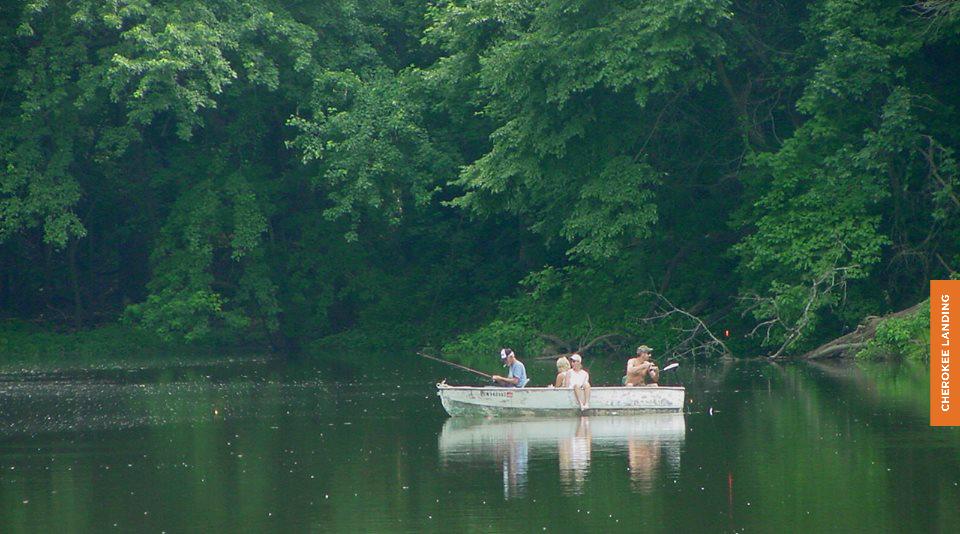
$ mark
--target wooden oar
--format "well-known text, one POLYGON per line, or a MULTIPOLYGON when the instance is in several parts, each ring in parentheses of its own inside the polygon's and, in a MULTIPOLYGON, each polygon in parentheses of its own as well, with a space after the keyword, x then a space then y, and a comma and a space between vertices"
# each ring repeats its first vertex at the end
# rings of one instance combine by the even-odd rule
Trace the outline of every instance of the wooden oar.
POLYGON ((418 355, 428 359, 443 363, 468 371, 479 375, 491 380, 493 379, 492 375, 470 368, 466 366, 445 360, 421 352, 417 352, 418 355))

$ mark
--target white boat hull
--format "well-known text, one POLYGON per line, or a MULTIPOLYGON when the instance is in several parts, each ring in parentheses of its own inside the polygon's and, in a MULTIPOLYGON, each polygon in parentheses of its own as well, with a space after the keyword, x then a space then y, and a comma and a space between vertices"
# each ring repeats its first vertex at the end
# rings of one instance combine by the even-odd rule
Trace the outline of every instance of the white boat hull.
MULTIPOLYGON (((582 413, 571 389, 543 388, 516 388, 453 386, 438 383, 438 395, 445 410, 452 416, 516 416, 539 415, 570 415, 582 413)), ((656 412, 682 412, 686 392, 683 387, 592 387, 589 403, 590 409, 585 412, 591 415, 611 415, 656 412)))

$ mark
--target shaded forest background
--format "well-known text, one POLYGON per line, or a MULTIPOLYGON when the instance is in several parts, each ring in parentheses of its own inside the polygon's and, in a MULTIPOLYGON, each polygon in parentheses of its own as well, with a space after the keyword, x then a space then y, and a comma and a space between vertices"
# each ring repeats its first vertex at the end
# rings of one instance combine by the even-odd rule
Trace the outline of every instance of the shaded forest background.
POLYGON ((960 3, 951 1, 823 0, 809 2, 704 0, 652 1, 526 0, 390 1, 130 0, 0 1, 0 316, 3 327, 85 331, 119 323, 166 341, 268 346, 277 350, 350 353, 431 345, 467 362, 505 344, 526 356, 580 349, 623 350, 638 341, 669 349, 696 324, 663 303, 694 314, 737 354, 797 354, 852 329, 866 317, 904 309, 926 298, 929 279, 954 277, 960 265, 960 114, 960 3))

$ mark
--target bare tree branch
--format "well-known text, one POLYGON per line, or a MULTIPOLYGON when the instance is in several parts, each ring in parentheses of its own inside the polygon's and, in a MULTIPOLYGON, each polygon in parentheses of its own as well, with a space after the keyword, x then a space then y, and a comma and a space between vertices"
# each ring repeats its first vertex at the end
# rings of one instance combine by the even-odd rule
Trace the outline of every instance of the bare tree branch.
POLYGON ((691 355, 705 354, 722 356, 732 354, 724 342, 715 335, 705 321, 693 313, 677 306, 661 293, 656 291, 643 291, 641 295, 654 297, 655 310, 639 321, 647 323, 675 318, 679 319, 679 324, 673 328, 680 334, 680 341, 667 350, 672 353, 673 357, 680 358, 691 355))
POLYGON ((845 298, 849 272, 859 268, 857 264, 840 267, 834 266, 824 272, 812 282, 808 291, 798 318, 788 317, 786 311, 781 308, 780 301, 774 296, 749 295, 743 299, 753 303, 744 310, 743 316, 760 307, 765 308, 769 318, 757 324, 747 336, 752 337, 760 331, 764 332, 763 345, 769 345, 775 330, 783 330, 783 339, 779 347, 767 357, 773 359, 782 357, 806 332, 807 328, 815 317, 815 306, 821 303, 830 295, 841 290, 845 298))
POLYGON ((935 256, 944 268, 948 271, 950 275, 954 275, 957 271, 952 268, 943 258, 938 252, 935 256))
MULTIPOLYGON (((589 350, 599 343, 607 344, 609 348, 617 349, 621 348, 620 345, 611 343, 611 340, 623 338, 623 334, 616 332, 613 332, 597 336, 585 343, 581 342, 577 344, 578 349, 532 358, 535 360, 544 360, 555 359, 564 356, 569 356, 575 353, 583 353, 589 350)), ((557 346, 568 347, 573 347, 572 343, 564 340, 555 335, 540 333, 541 337, 557 341, 557 346)))

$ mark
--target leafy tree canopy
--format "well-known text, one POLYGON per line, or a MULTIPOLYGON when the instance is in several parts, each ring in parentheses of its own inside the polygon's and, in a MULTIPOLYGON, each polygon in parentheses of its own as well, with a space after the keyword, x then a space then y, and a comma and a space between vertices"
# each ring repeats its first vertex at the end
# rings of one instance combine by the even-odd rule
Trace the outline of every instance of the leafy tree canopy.
POLYGON ((960 10, 956 2, 693 0, 678 1, 504 0, 283 2, 263 0, 11 1, 0 4, 0 315, 81 328, 122 319, 173 339, 264 343, 280 349, 337 347, 345 350, 433 343, 466 360, 504 343, 534 354, 587 347, 622 350, 635 340, 676 347, 684 315, 651 324, 662 297, 701 318, 740 352, 795 353, 856 324, 863 316, 903 308, 923 299, 929 278, 955 276, 960 257, 957 103, 960 99, 960 10))

